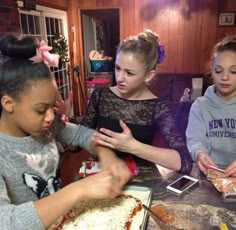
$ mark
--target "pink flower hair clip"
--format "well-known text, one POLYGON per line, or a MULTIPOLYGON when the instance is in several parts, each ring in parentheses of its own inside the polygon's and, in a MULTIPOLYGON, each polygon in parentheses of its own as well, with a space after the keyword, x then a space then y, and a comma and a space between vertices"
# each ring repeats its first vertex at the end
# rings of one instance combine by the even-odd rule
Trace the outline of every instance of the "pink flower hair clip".
POLYGON ((43 62, 51 67, 58 67, 59 59, 60 58, 59 54, 52 54, 48 52, 53 49, 51 48, 53 47, 48 46, 43 39, 40 43, 40 44, 39 48, 37 48, 35 56, 29 59, 30 60, 34 62, 34 63, 38 63, 43 62))

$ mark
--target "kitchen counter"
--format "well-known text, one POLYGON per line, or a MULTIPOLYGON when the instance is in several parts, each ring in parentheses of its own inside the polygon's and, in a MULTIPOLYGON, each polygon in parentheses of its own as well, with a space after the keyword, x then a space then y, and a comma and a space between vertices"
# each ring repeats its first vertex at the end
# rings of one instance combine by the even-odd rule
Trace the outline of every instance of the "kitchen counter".
MULTIPOLYGON (((148 162, 143 162, 142 160, 142 165, 138 163, 138 167, 140 171, 140 175, 133 178, 130 184, 145 186, 152 188, 153 194, 152 206, 160 204, 170 208, 173 212, 177 212, 181 213, 181 217, 183 220, 184 215, 188 215, 188 220, 192 218, 204 219, 208 214, 208 218, 204 221, 209 223, 210 219, 212 225, 209 229, 220 229, 218 228, 213 228, 212 226, 218 226, 222 223, 234 223, 234 227, 228 229, 236 229, 236 207, 236 203, 228 203, 224 202, 220 192, 214 187, 198 169, 195 164, 190 175, 191 176, 199 179, 199 184, 190 191, 181 196, 180 197, 166 190, 166 186, 172 182, 176 179, 183 175, 174 171, 158 166, 156 167, 148 162)), ((154 221, 150 217, 147 226, 147 230, 159 229, 154 221)), ((209 228, 204 227, 205 230, 209 228)))
MULTIPOLYGON (((175 212, 180 213, 182 218, 185 223, 189 222, 189 219, 202 220, 206 223, 211 222, 214 226, 218 226, 222 223, 234 223, 235 228, 231 227, 227 229, 236 229, 236 203, 225 203, 223 200, 221 195, 198 169, 195 164, 190 175, 191 176, 199 179, 199 184, 193 189, 182 196, 180 198, 174 194, 167 191, 165 187, 183 174, 181 174, 153 164, 142 160, 137 162, 140 173, 139 176, 135 176, 129 184, 150 187, 153 193, 152 207, 158 205, 166 205, 166 207, 173 209, 175 212)), ((74 180, 78 179, 78 170, 81 166, 83 161, 88 159, 89 154, 78 154, 72 153, 64 156, 64 161, 62 165, 62 181, 64 186, 74 180), (67 170, 69 166, 70 170, 67 170)), ((148 230, 158 230, 160 229, 153 219, 149 217, 146 228, 148 230)), ((219 229, 219 227, 215 228, 209 227, 202 226, 195 228, 186 228, 191 230, 195 229, 199 230, 204 229, 204 230, 211 229, 219 229)))

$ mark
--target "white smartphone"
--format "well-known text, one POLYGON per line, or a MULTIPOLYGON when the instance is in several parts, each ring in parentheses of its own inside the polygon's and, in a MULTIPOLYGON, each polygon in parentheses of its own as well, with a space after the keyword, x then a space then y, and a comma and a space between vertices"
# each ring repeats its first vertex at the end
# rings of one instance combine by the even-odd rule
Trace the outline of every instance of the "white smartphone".
POLYGON ((179 195, 183 194, 183 193, 191 188, 199 182, 199 180, 195 178, 185 175, 184 175, 173 182, 166 187, 167 189, 168 190, 175 193, 175 194, 179 195))

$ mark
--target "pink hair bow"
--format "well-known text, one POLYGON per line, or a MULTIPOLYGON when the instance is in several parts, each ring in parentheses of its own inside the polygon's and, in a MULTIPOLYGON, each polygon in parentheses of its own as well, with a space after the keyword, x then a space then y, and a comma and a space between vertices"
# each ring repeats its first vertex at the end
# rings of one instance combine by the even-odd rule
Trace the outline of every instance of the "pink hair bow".
POLYGON ((29 59, 30 60, 34 62, 34 63, 38 63, 43 62, 48 65, 52 67, 58 67, 59 59, 60 58, 59 54, 52 54, 48 52, 53 49, 51 48, 53 47, 48 46, 43 39, 40 43, 40 44, 39 48, 37 48, 35 56, 29 59))

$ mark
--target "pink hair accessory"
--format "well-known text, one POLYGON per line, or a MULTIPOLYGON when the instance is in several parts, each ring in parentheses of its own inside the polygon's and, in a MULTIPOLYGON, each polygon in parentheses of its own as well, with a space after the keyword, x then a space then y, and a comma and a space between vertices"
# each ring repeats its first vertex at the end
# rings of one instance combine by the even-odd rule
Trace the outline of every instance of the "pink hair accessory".
POLYGON ((43 62, 51 67, 58 67, 59 59, 60 58, 59 54, 52 54, 48 52, 53 49, 51 48, 53 47, 48 46, 43 39, 40 43, 40 44, 39 48, 37 48, 35 56, 29 59, 30 60, 34 62, 34 63, 38 63, 43 62))

